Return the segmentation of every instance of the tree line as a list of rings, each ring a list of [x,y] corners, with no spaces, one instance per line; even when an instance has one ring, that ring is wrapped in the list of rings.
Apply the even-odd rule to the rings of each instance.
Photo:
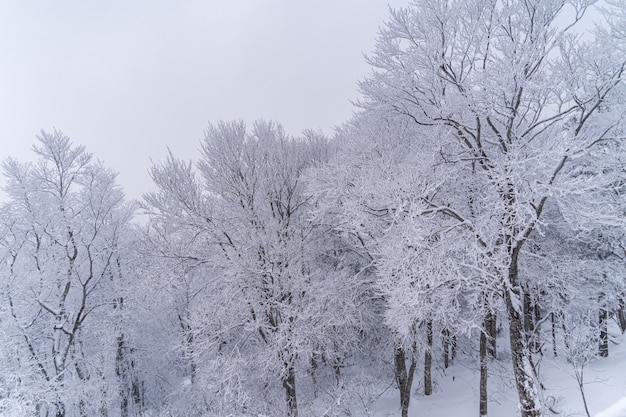
[[[423,395],[431,395],[436,379],[433,367],[453,370],[455,361],[478,362],[480,416],[488,415],[488,380],[495,360],[509,361],[522,417],[536,417],[550,414],[549,392],[538,365],[544,356],[564,356],[573,365],[584,401],[583,369],[592,357],[609,355],[610,321],[626,331],[626,283],[624,271],[624,84],[626,7],[620,2],[605,1],[597,14],[604,20],[592,30],[584,26],[594,2],[536,1],[416,1],[392,12],[367,60],[373,71],[359,83],[358,112],[330,137],[311,130],[293,138],[277,122],[220,122],[208,125],[197,160],[184,161],[171,154],[149,170],[156,189],[137,201],[127,201],[113,172],[60,131],[41,132],[33,149],[37,161],[28,163],[9,158],[3,162],[6,199],[0,213],[0,278],[3,301],[0,305],[0,411],[6,416],[151,416],[372,415],[381,387],[390,382],[398,392],[400,414],[407,417],[417,375]],[[137,213],[145,214],[146,222],[133,222]]]

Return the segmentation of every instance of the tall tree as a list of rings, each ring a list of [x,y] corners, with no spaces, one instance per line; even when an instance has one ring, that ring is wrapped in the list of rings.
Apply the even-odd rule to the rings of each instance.
[[[383,319],[394,338],[385,348],[393,353],[395,377],[399,390],[402,415],[407,415],[411,397],[413,376],[422,352],[424,357],[424,394],[429,395],[432,391],[432,375],[433,335],[442,332],[450,338],[461,328],[472,328],[459,323],[472,323],[471,314],[459,315],[460,308],[469,294],[466,276],[474,273],[466,269],[474,260],[468,259],[463,237],[467,231],[456,221],[432,208],[427,197],[450,192],[442,187],[446,180],[432,163],[432,156],[427,152],[429,145],[421,140],[419,130],[410,122],[371,113],[352,120],[341,129],[337,139],[342,145],[335,158],[315,172],[311,192],[316,198],[316,211],[324,213],[324,220],[333,232],[342,235],[351,242],[353,250],[363,258],[370,271],[374,293],[383,307]]]
[[[611,53],[616,38],[597,33],[582,41],[578,28],[590,3],[561,1],[535,2],[526,0],[457,2],[444,0],[434,2],[414,1],[407,7],[391,12],[390,20],[381,32],[375,52],[369,59],[374,72],[360,84],[364,98],[360,105],[367,110],[407,118],[423,128],[423,134],[433,140],[440,163],[458,170],[457,166],[465,165],[480,188],[469,194],[475,207],[489,207],[489,216],[478,216],[457,201],[439,199],[436,194],[429,202],[432,208],[448,214],[471,230],[477,247],[483,247],[486,272],[497,277],[492,283],[503,294],[507,310],[513,367],[522,415],[528,417],[541,415],[540,393],[525,332],[523,308],[525,289],[533,287],[520,272],[520,259],[525,256],[525,244],[538,226],[548,199],[553,198],[572,216],[596,217],[607,210],[599,200],[587,199],[605,186],[606,159],[600,150],[619,135],[623,109],[615,98],[623,87],[621,79],[624,71],[624,56]],[[596,161],[593,178],[583,185],[576,173],[582,161]]]
[[[58,131],[51,133],[42,131],[33,149],[38,159],[33,163],[23,163],[9,158],[3,164],[8,200],[4,205],[2,250],[5,259],[3,296],[8,307],[2,322],[15,336],[15,343],[21,348],[19,361],[31,365],[31,372],[22,381],[25,390],[32,390],[34,405],[40,415],[93,415],[113,407],[117,392],[113,358],[116,351],[104,352],[100,345],[110,343],[115,334],[98,329],[95,317],[112,316],[114,300],[120,297],[115,291],[121,277],[117,266],[121,258],[119,242],[132,215],[132,207],[124,203],[124,195],[115,182],[116,175],[100,163],[92,162],[92,156],[82,147],[73,145],[68,137]]]
[[[326,140],[311,132],[298,139],[291,138],[276,123],[256,122],[250,133],[243,122],[222,122],[209,126],[202,144],[202,156],[195,166],[172,157],[153,167],[151,174],[159,190],[145,195],[145,207],[151,214],[150,226],[156,249],[167,259],[186,266],[186,273],[202,277],[204,303],[190,307],[190,333],[202,349],[193,348],[192,357],[197,359],[197,378],[220,394],[209,402],[213,413],[231,413],[235,404],[239,409],[268,412],[278,406],[269,392],[282,391],[284,408],[289,416],[298,416],[297,370],[322,350],[327,358],[341,358],[341,352],[336,352],[344,326],[351,316],[339,317],[335,289],[346,293],[353,290],[333,279],[315,262],[326,256],[318,243],[314,225],[308,219],[309,198],[304,192],[303,175],[306,169],[327,159]],[[335,334],[337,343],[328,343],[327,335]]]

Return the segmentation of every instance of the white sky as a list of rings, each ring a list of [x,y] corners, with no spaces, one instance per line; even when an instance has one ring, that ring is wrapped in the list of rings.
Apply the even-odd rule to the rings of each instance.
[[[357,97],[356,84],[369,70],[361,54],[372,52],[378,29],[388,17],[388,6],[397,7],[407,4],[407,0],[73,0],[0,0],[0,160],[10,156],[27,159],[39,129],[51,131],[55,126],[120,173],[119,180],[130,197],[139,197],[152,186],[147,171],[152,161],[164,158],[168,145],[177,156],[194,159],[208,121],[243,119],[250,123],[259,117],[283,123],[289,133],[296,135],[306,128],[320,129],[332,134],[332,128],[349,118],[354,109],[348,101]]]

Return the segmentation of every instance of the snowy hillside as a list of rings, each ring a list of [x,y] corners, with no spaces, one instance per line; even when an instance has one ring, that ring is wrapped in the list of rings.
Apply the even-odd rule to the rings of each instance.
[[[409,417],[478,417],[479,404],[478,400],[479,372],[478,363],[466,364],[461,361],[444,371],[440,365],[435,373],[436,388],[433,394],[427,397],[418,392],[421,387],[420,381],[415,382],[416,389],[412,399],[409,413]],[[591,417],[626,417],[626,345],[624,337],[616,327],[612,329],[613,341],[609,358],[594,358],[583,371],[583,386]],[[574,368],[562,357],[554,358],[547,352],[539,362],[545,388],[544,397],[556,416],[586,416],[583,402],[574,372]],[[489,417],[506,417],[518,415],[517,406],[517,397],[509,361],[510,352],[506,352],[497,360],[490,365],[489,393]],[[389,390],[377,405],[377,417],[400,416],[400,411],[397,390]],[[502,347],[507,344],[502,340]]]

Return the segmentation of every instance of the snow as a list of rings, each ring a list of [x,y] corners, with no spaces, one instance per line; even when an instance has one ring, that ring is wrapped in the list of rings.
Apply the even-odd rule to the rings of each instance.
[[[626,397],[623,398],[608,408],[602,411],[595,415],[595,417],[626,417]]]
[[[468,357],[459,357],[454,365],[445,370],[440,362],[432,371],[435,382],[434,393],[430,396],[424,396],[420,370],[417,370],[409,412],[409,416],[440,417],[476,417],[479,413],[479,365],[477,361],[468,363]],[[625,336],[616,334],[614,330],[612,339],[615,343],[610,345],[610,357],[593,359],[584,370],[584,389],[591,417],[626,417],[626,349]],[[545,416],[582,417],[586,416],[582,399],[576,380],[573,367],[562,357],[553,358],[547,348],[543,358],[538,358],[538,364],[546,390],[542,392],[546,402],[553,412],[547,411]],[[518,404],[509,352],[503,351],[506,345],[504,340],[499,341],[499,358],[490,363],[488,417],[509,417],[519,415]],[[400,415],[398,391],[391,391],[383,398],[378,401],[376,417],[394,417]]]

